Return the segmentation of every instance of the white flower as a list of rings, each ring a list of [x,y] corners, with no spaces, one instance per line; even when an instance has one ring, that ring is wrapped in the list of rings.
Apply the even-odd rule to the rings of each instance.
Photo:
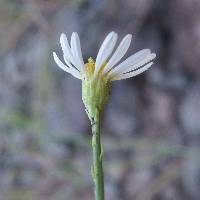
[[[119,45],[113,53],[117,40],[117,34],[114,32],[109,33],[102,44],[97,55],[95,63],[92,58],[88,59],[88,63],[84,64],[81,49],[80,40],[78,35],[75,31],[71,37],[70,46],[65,34],[61,34],[60,41],[63,53],[65,64],[59,59],[55,52],[53,52],[53,56],[55,61],[60,68],[67,72],[71,74],[75,77],[79,79],[83,79],[89,76],[93,78],[102,77],[109,81],[113,81],[118,80],[129,78],[137,75],[147,70],[153,64],[152,60],[156,57],[156,54],[151,52],[149,49],[144,49],[132,55],[120,63],[119,62],[125,54],[129,47],[131,42],[132,36],[131,34],[127,34],[122,40]]]

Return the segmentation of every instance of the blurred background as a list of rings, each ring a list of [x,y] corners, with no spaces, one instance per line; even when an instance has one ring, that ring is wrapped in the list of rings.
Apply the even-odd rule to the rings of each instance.
[[[62,54],[59,39],[60,35],[63,31],[69,37],[73,31],[77,31],[80,37],[85,61],[91,56],[95,58],[99,47],[107,33],[113,30],[117,32],[120,39],[127,33],[133,34],[133,41],[127,55],[148,47],[158,55],[152,68],[140,76],[127,80],[117,81],[112,84],[111,95],[105,114],[102,130],[102,134],[104,146],[106,200],[200,200],[200,56],[200,0],[194,0],[87,0],[0,0],[0,200],[86,200],[93,199],[93,183],[90,175],[91,153],[91,133],[89,121],[86,116],[81,98],[81,82],[58,68],[52,57],[52,51],[56,51],[61,58]]]

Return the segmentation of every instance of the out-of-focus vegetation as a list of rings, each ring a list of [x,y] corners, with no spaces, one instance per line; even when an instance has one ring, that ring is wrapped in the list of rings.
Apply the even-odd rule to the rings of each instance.
[[[0,6],[0,177],[0,200],[84,200],[93,199],[92,181],[90,176],[91,150],[91,132],[81,99],[81,82],[60,70],[52,60],[52,50],[62,54],[59,44],[60,33],[65,32],[69,37],[74,30],[79,33],[85,60],[90,56],[95,57],[99,46],[106,34],[112,30],[116,31],[121,39],[127,33],[134,34],[129,54],[148,47],[158,54],[153,67],[144,74],[133,79],[113,83],[110,101],[105,114],[102,133],[104,147],[105,163],[106,199],[113,200],[190,200],[199,200],[200,194],[200,69],[200,0],[194,0],[113,0],[107,1],[89,0],[69,1],[43,0],[0,0]]]

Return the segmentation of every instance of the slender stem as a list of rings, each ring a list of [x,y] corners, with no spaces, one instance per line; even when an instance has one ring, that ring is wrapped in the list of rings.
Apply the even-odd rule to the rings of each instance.
[[[97,109],[96,108],[94,119],[92,119],[92,135],[93,133],[92,140],[93,156],[93,160],[92,169],[91,169],[94,182],[95,186],[95,200],[104,200],[104,180],[103,167],[102,158],[103,154],[101,141],[100,134],[100,128],[101,114],[99,110]]]

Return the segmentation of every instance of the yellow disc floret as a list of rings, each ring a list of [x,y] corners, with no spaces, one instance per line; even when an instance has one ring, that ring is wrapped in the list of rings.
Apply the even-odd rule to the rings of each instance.
[[[95,69],[95,63],[92,57],[91,56],[88,60],[88,61],[85,65],[87,74],[90,75],[92,75],[94,73]]]
[[[87,75],[91,76],[92,75],[94,74],[95,68],[95,63],[93,58],[91,57],[89,58],[87,63],[85,63],[86,71]],[[100,77],[103,70],[107,63],[106,61],[100,68],[99,73],[98,71],[98,75],[100,75]]]

